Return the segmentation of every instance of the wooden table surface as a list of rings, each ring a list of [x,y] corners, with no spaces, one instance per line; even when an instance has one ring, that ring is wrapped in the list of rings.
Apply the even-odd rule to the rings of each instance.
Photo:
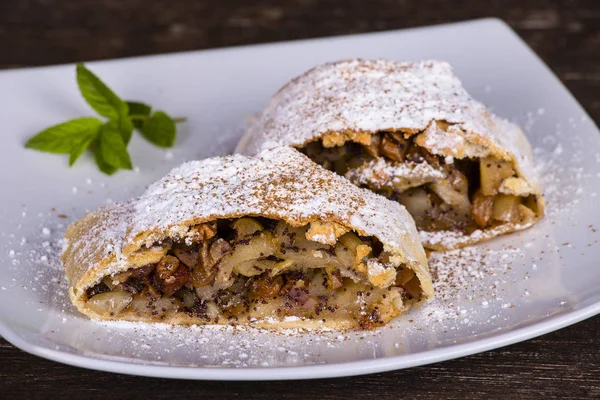
[[[327,1],[306,0],[256,1],[237,0],[183,1],[151,0],[4,0],[0,2],[0,69],[169,52],[394,29],[493,16],[503,19],[543,58],[600,126],[600,0],[425,1],[398,0],[376,1],[347,0]],[[600,398],[600,315],[572,326],[529,341],[493,351],[423,367],[366,376],[302,382],[204,382],[143,378],[86,370],[56,363],[26,354],[0,338],[0,399],[25,398],[147,398],[174,399],[196,396],[204,399],[223,398],[319,398],[394,399],[401,396],[423,398]]]

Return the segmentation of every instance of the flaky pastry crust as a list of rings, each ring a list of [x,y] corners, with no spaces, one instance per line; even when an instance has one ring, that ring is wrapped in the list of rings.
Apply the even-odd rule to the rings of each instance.
[[[132,268],[157,263],[166,253],[165,247],[175,242],[192,243],[203,235],[213,236],[215,232],[201,232],[216,221],[252,217],[281,221],[292,227],[311,226],[306,235],[307,239],[320,243],[335,243],[336,239],[350,232],[360,236],[376,238],[383,246],[383,251],[390,255],[389,265],[402,265],[415,273],[418,278],[423,298],[432,297],[433,289],[425,255],[412,218],[401,205],[353,185],[341,177],[318,166],[296,150],[286,147],[279,147],[262,152],[254,158],[238,155],[189,162],[175,169],[164,178],[150,186],[140,198],[124,204],[113,204],[92,212],[69,227],[65,236],[66,243],[62,257],[70,284],[70,298],[81,312],[95,319],[117,319],[155,321],[152,317],[136,315],[124,311],[121,316],[99,314],[89,307],[89,290],[107,277],[114,277]],[[252,324],[256,326],[285,327],[323,327],[340,328],[353,327],[348,321],[334,320],[323,322],[299,319],[284,320],[252,314]],[[160,322],[180,324],[230,323],[230,320],[210,321],[185,313],[175,313],[161,317]],[[390,269],[367,265],[369,284],[379,287],[388,287],[396,272],[389,278]],[[388,314],[389,319],[400,313]]]

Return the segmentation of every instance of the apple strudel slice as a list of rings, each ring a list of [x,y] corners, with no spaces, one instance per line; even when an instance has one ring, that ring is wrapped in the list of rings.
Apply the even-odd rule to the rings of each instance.
[[[282,147],[267,150],[252,158],[239,155],[186,163],[155,183],[138,199],[128,203],[111,205],[89,214],[68,228],[63,259],[70,285],[70,297],[79,311],[94,319],[157,322],[177,324],[223,324],[252,325],[260,327],[369,329],[385,324],[413,303],[434,295],[424,251],[412,218],[401,205],[353,185],[343,178],[322,168],[294,149]]]
[[[295,147],[326,168],[346,177],[358,186],[365,187],[403,204],[415,219],[424,246],[436,250],[447,250],[483,241],[505,233],[530,227],[544,215],[544,205],[540,184],[534,170],[531,146],[523,133],[517,126],[489,113],[485,106],[470,97],[447,63],[432,61],[413,63],[386,61],[349,60],[320,66],[291,81],[274,95],[251,123],[246,134],[238,146],[237,152],[251,154],[276,144]]]

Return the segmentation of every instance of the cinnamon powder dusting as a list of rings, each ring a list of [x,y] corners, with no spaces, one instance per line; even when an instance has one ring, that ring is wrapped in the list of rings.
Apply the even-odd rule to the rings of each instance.
[[[446,148],[463,139],[475,143],[484,142],[506,151],[514,156],[523,175],[536,182],[530,148],[524,141],[523,133],[517,126],[488,112],[486,106],[473,99],[464,88],[449,63],[432,60],[417,62],[401,62],[386,60],[368,60],[354,59],[321,65],[292,80],[271,97],[262,110],[250,123],[237,151],[246,154],[254,154],[262,149],[280,145],[299,147],[330,134],[352,137],[360,143],[361,134],[387,131],[422,132],[435,121],[444,121],[453,126],[451,135],[438,135],[429,146]]]

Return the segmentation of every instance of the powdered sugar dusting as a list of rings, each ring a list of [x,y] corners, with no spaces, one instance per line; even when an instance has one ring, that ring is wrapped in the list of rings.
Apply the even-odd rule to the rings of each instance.
[[[400,128],[424,130],[433,120],[443,120],[453,123],[465,123],[466,130],[481,131],[486,130],[487,125],[481,116],[485,113],[485,107],[471,99],[462,87],[459,80],[453,75],[451,67],[446,62],[428,61],[417,63],[395,62],[383,60],[372,61],[350,60],[319,66],[292,80],[271,98],[254,124],[250,128],[256,138],[265,133],[267,140],[278,141],[283,140],[288,144],[299,145],[322,133],[349,129],[357,131],[375,131]]]
[[[416,228],[412,219],[403,207],[363,189],[359,189],[340,176],[319,167],[298,151],[285,147],[265,151],[255,158],[250,158],[239,155],[186,163],[149,188],[136,203],[127,241],[142,232],[153,230],[161,234],[166,232],[175,237],[180,234],[181,226],[200,217],[204,220],[247,215],[262,215],[284,220],[295,225],[304,224],[312,220],[332,218],[367,235],[376,235],[385,244],[402,250],[409,260],[419,260],[422,253],[415,253]],[[146,240],[153,241],[158,237],[151,237]]]
[[[466,310],[455,307],[459,299],[465,299],[471,302],[487,307],[491,303],[504,302],[504,285],[508,284],[508,274],[510,270],[524,254],[520,249],[510,248],[499,251],[488,249],[483,246],[474,246],[443,253],[433,252],[429,258],[437,299],[423,311],[427,314],[431,312],[433,317],[440,322],[454,319],[458,316],[466,314]]]
[[[481,139],[507,151],[514,156],[521,165],[521,172],[528,178],[533,175],[533,164],[529,162],[530,149],[520,129],[507,121],[488,113],[486,107],[470,97],[448,63],[439,61],[407,62],[398,62],[386,60],[364,60],[356,59],[321,65],[292,80],[272,96],[258,116],[250,121],[242,146],[238,146],[238,151],[252,155],[262,149],[281,144],[297,147],[331,132],[370,132],[404,130],[423,131],[435,121],[444,121],[453,125],[453,130],[468,139]],[[432,136],[430,145],[441,150],[442,145],[450,149],[462,139],[454,135],[445,134],[441,138]]]

